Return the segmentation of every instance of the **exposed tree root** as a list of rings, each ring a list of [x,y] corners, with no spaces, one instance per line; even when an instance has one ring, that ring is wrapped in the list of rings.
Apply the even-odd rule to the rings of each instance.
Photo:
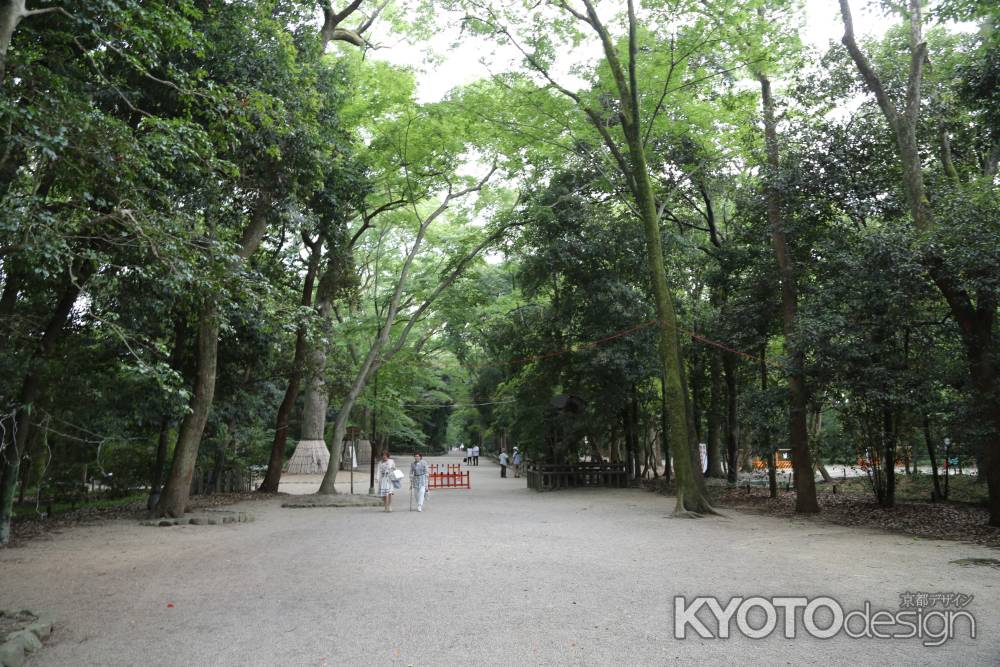
[[[694,507],[689,507],[685,500],[686,495],[683,489],[678,488],[676,494],[676,502],[674,511],[671,515],[675,518],[702,518],[709,515],[714,516],[723,516],[711,506],[707,499],[697,494],[697,502],[690,504]]]

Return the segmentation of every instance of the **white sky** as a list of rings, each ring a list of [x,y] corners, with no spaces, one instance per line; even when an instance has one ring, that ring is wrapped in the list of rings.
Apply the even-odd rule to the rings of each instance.
[[[428,44],[395,43],[369,53],[369,57],[415,68],[418,72],[418,101],[433,102],[441,99],[454,87],[464,85],[502,71],[509,70],[509,61],[517,59],[519,54],[511,49],[498,49],[484,39],[465,36],[456,48],[449,50],[441,49],[441,43],[458,38],[458,30],[449,17],[441,17],[441,30],[436,37],[436,47],[442,62],[427,63]],[[838,5],[832,0],[805,0],[805,24],[801,36],[804,43],[820,51],[826,50],[830,41],[839,42],[843,32]],[[884,16],[873,7],[875,3],[856,1],[851,4],[857,37],[883,34],[896,19]],[[488,65],[483,63],[484,57],[495,52]],[[564,68],[580,58],[565,59]],[[561,80],[572,83],[572,79],[562,73]]]

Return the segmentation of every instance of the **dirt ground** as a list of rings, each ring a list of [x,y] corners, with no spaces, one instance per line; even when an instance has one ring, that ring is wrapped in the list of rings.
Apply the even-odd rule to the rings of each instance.
[[[53,614],[57,629],[29,665],[485,665],[594,664],[655,665],[676,662],[706,664],[996,664],[1000,659],[1000,568],[954,564],[960,559],[1000,559],[997,549],[727,510],[725,517],[691,520],[669,518],[672,500],[641,490],[583,490],[541,494],[526,490],[523,479],[500,479],[497,467],[484,460],[472,473],[472,490],[435,491],[423,513],[408,512],[405,487],[390,515],[374,508],[282,509],[280,497],[241,506],[257,516],[252,524],[155,528],[124,520],[67,529],[0,552],[0,608],[23,607]],[[966,609],[977,618],[976,640],[965,633],[937,648],[924,647],[919,639],[834,639],[784,638],[780,631],[759,641],[736,635],[729,639],[674,638],[674,596],[729,596],[830,595],[846,608],[899,609],[901,593],[950,592],[975,596]],[[319,480],[288,479],[285,492],[309,492]]]

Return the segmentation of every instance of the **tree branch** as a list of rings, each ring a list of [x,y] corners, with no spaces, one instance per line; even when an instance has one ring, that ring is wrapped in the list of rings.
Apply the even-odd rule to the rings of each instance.
[[[364,0],[353,0],[339,12],[334,9],[332,0],[324,0],[322,7],[324,22],[320,31],[321,43],[324,51],[331,41],[343,41],[354,45],[363,48],[369,45],[363,35],[387,3],[383,2],[373,14],[367,18],[355,29],[340,28],[340,24],[357,10]]]
[[[860,49],[855,38],[853,20],[848,0],[839,0],[845,31],[842,41],[858,68],[869,89],[874,95],[886,119],[893,131],[898,131],[898,115],[896,109],[885,90],[880,79],[865,55]]]
[[[389,353],[383,359],[383,363],[400,351],[405,344],[407,338],[416,323],[439,296],[447,289],[462,275],[469,264],[487,247],[498,240],[510,227],[503,227],[490,235],[466,254],[442,280],[431,294],[409,317],[406,325],[397,338]]]
[[[639,101],[637,75],[637,51],[638,53],[636,18],[634,0],[627,0],[628,18],[628,68],[631,105],[635,114],[635,131],[638,132],[639,126],[638,109],[639,111]]]
[[[921,34],[921,21],[920,4],[918,0],[910,0],[910,8],[909,15],[911,55],[910,70],[908,79],[905,117],[908,125],[915,125],[919,114],[920,98],[920,91],[922,80],[923,67],[927,59],[927,44]]]
[[[628,184],[631,191],[635,194],[636,188],[630,175],[630,171],[625,157],[607,128],[605,121],[598,112],[584,103],[580,96],[556,81],[545,67],[519,43],[505,26],[499,24],[491,13],[490,21],[474,16],[466,16],[467,20],[474,20],[489,26],[505,36],[509,42],[521,53],[530,67],[548,81],[549,85],[574,102],[585,114],[599,134],[612,155]],[[563,1],[558,6],[573,14],[590,25],[594,25],[591,21],[574,10]]]

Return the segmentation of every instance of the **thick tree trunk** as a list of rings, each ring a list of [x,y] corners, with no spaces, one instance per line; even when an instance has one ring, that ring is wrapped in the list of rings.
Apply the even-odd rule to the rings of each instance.
[[[200,443],[214,398],[218,352],[219,320],[216,303],[211,300],[202,307],[198,327],[196,369],[194,389],[189,405],[189,411],[182,420],[168,478],[155,511],[160,516],[180,517],[186,511]]]
[[[308,371],[302,419],[301,436],[288,466],[288,474],[309,474],[326,473],[331,463],[330,453],[334,450],[340,451],[336,441],[328,446],[325,437],[326,414],[329,403],[329,393],[324,376],[327,357],[325,341],[321,339],[312,343],[307,366]],[[324,325],[328,325],[328,320],[324,318]]]
[[[211,296],[207,296],[199,318],[194,391],[189,403],[189,411],[182,421],[168,479],[155,511],[160,516],[182,517],[187,506],[200,443],[214,398],[218,355],[218,342],[220,326],[217,304]],[[238,271],[247,260],[255,253],[263,238],[272,213],[273,201],[269,193],[261,192],[253,210],[250,222],[243,231],[237,256],[239,260],[231,268]]]
[[[633,449],[635,460],[633,464],[635,472],[636,478],[640,479],[643,477],[642,466],[645,458],[646,448],[642,435],[641,410],[639,401],[637,388],[633,385],[631,407],[631,413],[633,424]]]
[[[334,476],[339,465],[344,433],[328,445],[325,440],[326,416],[329,405],[329,390],[325,381],[326,364],[332,341],[332,328],[334,309],[334,300],[340,287],[338,283],[342,274],[339,258],[333,254],[334,248],[331,243],[331,253],[327,260],[329,265],[320,279],[316,297],[316,309],[320,323],[320,334],[314,341],[307,341],[308,371],[300,440],[288,466],[289,473],[316,473],[327,472],[332,464]],[[332,462],[331,455],[336,456]]]
[[[669,447],[675,454],[674,461],[677,482],[675,516],[693,516],[701,512],[713,512],[707,497],[697,485],[691,459],[683,361],[680,351],[678,324],[671,291],[666,276],[658,211],[649,173],[640,118],[637,66],[638,41],[635,9],[632,0],[627,3],[629,32],[627,73],[622,63],[616,44],[602,22],[593,0],[585,0],[586,20],[600,38],[606,61],[613,77],[621,105],[619,116],[628,148],[627,158],[608,131],[603,117],[584,103],[578,95],[551,82],[564,94],[580,106],[604,141],[616,162],[634,197],[639,218],[643,228],[650,279],[660,327],[658,342],[667,415]],[[548,77],[548,71],[533,61],[534,66]]]
[[[314,340],[302,337],[300,347],[297,340],[296,354],[301,353],[305,360],[305,380],[306,384],[300,438],[292,457],[288,464],[288,474],[313,474],[326,472],[330,463],[330,450],[325,439],[326,412],[328,408],[329,396],[325,378],[326,365],[333,306],[335,272],[332,268],[324,272],[320,281],[317,297],[316,309],[320,322],[320,335]],[[304,293],[303,300],[311,299],[311,283],[308,293]]]
[[[325,441],[325,435],[326,415],[329,403],[329,394],[324,375],[327,357],[324,341],[316,341],[311,347],[307,366],[308,374],[302,417],[301,436],[302,441]]]
[[[737,411],[738,399],[736,376],[735,359],[733,354],[726,352],[723,356],[723,365],[726,388],[726,444],[727,466],[727,479],[729,483],[734,484],[738,481],[739,424]]]
[[[665,398],[669,428],[669,449],[676,454],[673,461],[676,478],[676,498],[675,515],[686,516],[688,512],[700,513],[713,511],[708,500],[695,483],[695,471],[691,461],[687,410],[676,314],[672,296],[667,280],[657,213],[643,150],[636,136],[629,141],[637,187],[637,203],[640,209],[645,236],[647,255],[658,319],[661,324],[658,340],[665,388]]]
[[[772,242],[781,277],[782,311],[786,353],[790,366],[788,370],[789,416],[789,443],[792,453],[794,477],[796,492],[796,513],[815,513],[819,511],[816,493],[812,461],[808,445],[807,416],[808,399],[804,369],[804,357],[797,329],[797,277],[787,244],[781,216],[780,193],[775,184],[780,163],[775,115],[770,80],[761,74],[758,78],[761,85],[765,131],[765,141],[769,174],[766,179],[767,215],[771,229]]]
[[[972,372],[974,383],[974,398],[975,413],[987,428],[987,433],[979,445],[979,454],[978,460],[985,469],[985,476],[987,481],[991,526],[1000,527],[1000,400],[998,400],[990,356],[991,345],[987,343],[977,350],[978,354],[972,355]]]
[[[710,354],[710,396],[707,425],[707,467],[706,476],[720,479],[725,477],[722,462],[723,455],[722,436],[722,427],[724,423],[724,416],[722,410],[722,374],[720,366],[719,354],[712,350]]]
[[[25,0],[0,0],[0,85],[5,80],[7,56],[13,37],[21,21],[29,17],[56,12],[67,13],[65,9],[57,6],[51,6],[32,9],[27,8]]]
[[[1,0],[0,5],[0,84],[5,80],[7,55],[15,32],[24,15],[25,9],[25,0]]]
[[[154,510],[159,500],[162,488],[164,474],[166,467],[169,448],[170,428],[173,419],[168,415],[164,415],[161,420],[158,437],[158,441],[155,459],[151,472],[150,496],[147,501],[147,509]],[[181,371],[182,365],[181,361],[183,350],[187,343],[188,329],[186,318],[182,316],[178,316],[175,321],[174,332],[174,341],[170,359],[170,367],[176,371]]]

